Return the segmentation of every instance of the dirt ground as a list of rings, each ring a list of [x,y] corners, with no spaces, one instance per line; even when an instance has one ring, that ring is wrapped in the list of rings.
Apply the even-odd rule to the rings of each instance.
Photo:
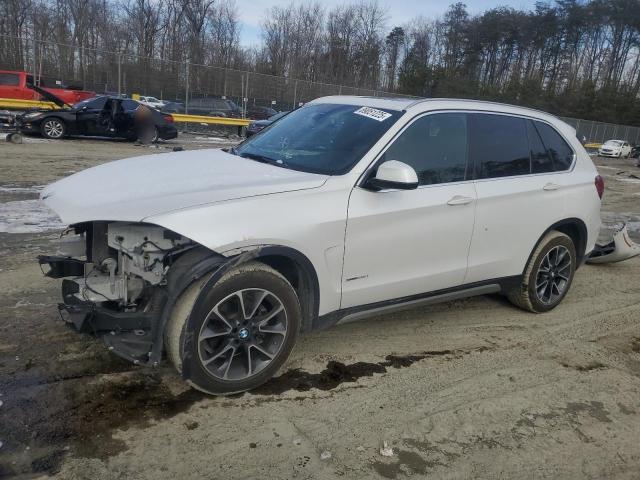
[[[515,309],[499,296],[486,296],[374,318],[302,337],[280,375],[257,391],[229,397],[208,397],[185,388],[170,366],[151,369],[136,367],[114,357],[94,338],[73,333],[61,323],[55,306],[59,298],[59,282],[43,278],[34,257],[52,252],[57,231],[38,228],[43,219],[32,214],[38,186],[82,169],[117,158],[168,151],[174,147],[197,148],[217,145],[216,141],[184,136],[159,148],[96,140],[47,141],[32,139],[20,146],[0,142],[0,478],[117,479],[270,479],[471,478],[638,478],[640,467],[640,258],[614,265],[581,267],[565,302],[550,314],[534,315]],[[631,222],[632,236],[640,242],[640,178],[640,171],[631,160],[596,159],[607,184],[602,216],[609,227],[623,219]],[[384,441],[394,450],[390,458],[380,454]]]

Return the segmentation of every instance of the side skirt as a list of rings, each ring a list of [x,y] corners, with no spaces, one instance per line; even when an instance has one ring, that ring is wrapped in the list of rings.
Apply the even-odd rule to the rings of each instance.
[[[518,287],[522,281],[522,275],[514,276],[480,282],[419,294],[343,309],[320,316],[316,319],[311,330],[322,330],[337,324],[347,323],[378,315],[384,314],[407,309],[481,295],[505,292]]]

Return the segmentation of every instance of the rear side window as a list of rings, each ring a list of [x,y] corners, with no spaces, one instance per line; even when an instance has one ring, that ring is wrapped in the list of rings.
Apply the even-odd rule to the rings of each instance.
[[[553,160],[542,141],[538,132],[532,120],[526,120],[527,128],[527,132],[531,157],[531,169],[532,173],[542,173],[553,172],[554,170]]]
[[[9,86],[18,86],[19,84],[19,76],[18,74],[6,73],[0,73],[0,85]]]
[[[463,113],[444,113],[423,116],[414,122],[396,139],[383,156],[383,161],[396,160],[403,162],[413,167],[417,173],[420,185],[429,185],[447,183],[465,180],[467,168],[467,115]]]
[[[490,114],[469,114],[470,124],[470,136],[469,151],[475,167],[477,178],[482,179],[530,174],[530,156],[527,133],[526,121],[522,118]]]
[[[139,103],[133,100],[129,99],[126,99],[122,101],[122,107],[124,111],[133,111],[137,109],[139,105]]]
[[[550,126],[548,124],[535,121],[535,126],[538,131],[543,142],[553,162],[553,171],[562,171],[570,169],[573,159],[573,151],[562,137]]]

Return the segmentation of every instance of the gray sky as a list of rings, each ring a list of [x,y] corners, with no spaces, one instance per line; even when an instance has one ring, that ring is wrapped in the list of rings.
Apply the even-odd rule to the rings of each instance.
[[[428,0],[379,0],[380,5],[387,7],[389,26],[401,25],[420,15],[430,18],[440,17],[455,0],[448,1]],[[291,0],[241,0],[237,2],[242,24],[241,43],[245,46],[250,46],[259,43],[261,39],[260,24],[265,15],[265,11],[272,6],[287,6]],[[519,0],[511,1],[489,0],[463,0],[471,14],[480,13],[488,9],[500,6],[508,6],[520,9],[531,9],[535,4],[535,0]],[[321,3],[328,8],[349,3],[350,0],[322,0]],[[296,3],[306,3],[312,0],[296,0]]]

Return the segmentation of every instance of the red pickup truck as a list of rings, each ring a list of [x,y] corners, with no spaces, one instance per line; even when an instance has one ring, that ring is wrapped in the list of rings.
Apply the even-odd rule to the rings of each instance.
[[[8,71],[0,70],[0,98],[31,100],[40,100],[42,96],[27,86],[29,84],[33,84],[33,76],[24,71]],[[43,79],[40,79],[39,86],[67,103],[71,105],[86,99],[96,96],[96,92],[58,88],[53,88],[47,85]]]

